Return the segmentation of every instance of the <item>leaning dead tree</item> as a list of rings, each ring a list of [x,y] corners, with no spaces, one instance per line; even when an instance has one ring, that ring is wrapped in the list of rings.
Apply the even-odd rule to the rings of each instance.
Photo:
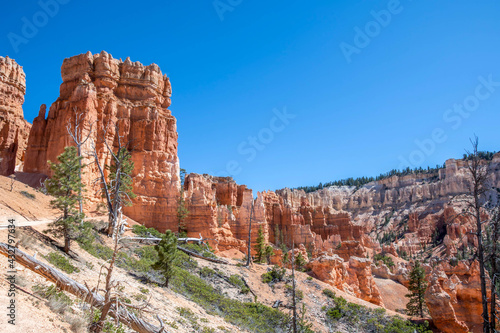
[[[206,257],[199,254],[193,251],[187,249],[181,246],[177,245],[177,249],[191,256],[208,261],[220,264],[224,264],[228,265],[230,263],[224,260]],[[123,241],[135,241],[141,243],[156,244],[158,243],[163,239],[155,237],[125,237],[120,240]],[[191,241],[200,244],[206,239],[203,239],[200,234],[200,238],[179,238],[178,241],[181,242],[187,242]]]
[[[92,289],[70,278],[57,270],[16,248],[16,263],[17,263],[44,277],[49,281],[54,283],[59,289],[67,292],[79,298],[88,303],[92,306],[99,309],[103,309],[106,304],[104,297],[98,293],[96,289]],[[120,306],[117,307],[117,303],[108,304],[109,308],[108,313],[111,317],[115,318],[128,327],[140,333],[153,333],[166,332],[164,328],[156,326],[139,318],[133,313],[128,311],[126,307]],[[0,242],[0,255],[9,256],[9,245]]]
[[[84,118],[85,114],[82,112],[78,112],[78,107],[73,107],[74,115],[74,120],[70,119],[67,125],[67,131],[73,140],[76,146],[77,150],[78,157],[82,157],[82,147],[87,141],[91,135],[94,122],[89,122],[91,121],[86,122]],[[82,214],[83,212],[82,188],[80,186],[79,191],[79,213]],[[79,175],[80,184],[82,180],[82,169],[83,167],[81,159],[79,159]],[[89,128],[88,132],[84,137],[83,133],[86,123],[87,123]]]
[[[134,167],[131,157],[131,153],[127,149],[130,142],[124,143],[123,138],[119,135],[120,131],[118,124],[115,124],[116,142],[117,147],[116,152],[108,143],[106,138],[109,128],[109,124],[105,128],[103,125],[103,135],[102,140],[108,152],[111,156],[111,165],[102,167],[100,162],[96,147],[94,143],[92,145],[93,156],[100,175],[98,179],[100,183],[102,192],[108,208],[108,222],[107,235],[111,236],[118,220],[118,213],[123,206],[129,205],[135,196],[132,191],[132,179],[130,175]],[[106,178],[104,171],[105,167],[109,169],[109,182]]]

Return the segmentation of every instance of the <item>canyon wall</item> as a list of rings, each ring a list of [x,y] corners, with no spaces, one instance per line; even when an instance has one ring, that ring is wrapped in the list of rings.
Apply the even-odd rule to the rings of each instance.
[[[115,153],[120,141],[131,153],[134,169],[132,175],[134,192],[137,196],[133,201],[133,206],[124,208],[124,213],[133,219],[149,226],[153,226],[164,221],[166,216],[175,216],[175,203],[178,196],[180,184],[177,145],[176,120],[169,111],[171,92],[171,87],[168,77],[164,75],[156,64],[145,66],[128,58],[124,61],[115,59],[104,51],[99,54],[87,53],[65,59],[61,69],[63,83],[60,87],[60,96],[50,107],[46,117],[46,106],[42,105],[31,129],[25,158],[24,171],[32,173],[52,174],[46,161],[56,161],[58,155],[62,153],[66,146],[75,145],[67,129],[69,125],[73,130],[79,122],[81,130],[81,139],[89,138],[82,147],[83,162],[88,165],[84,171],[83,180],[88,189],[87,195],[91,203],[100,200],[99,188],[94,181],[98,176],[98,170],[91,154],[95,145],[101,165],[110,165],[111,155],[106,146],[112,147]]]
[[[21,66],[8,57],[0,57],[0,175],[7,175],[13,174],[17,166],[23,162],[26,146],[31,125],[24,119],[22,107],[26,90],[25,74]]]

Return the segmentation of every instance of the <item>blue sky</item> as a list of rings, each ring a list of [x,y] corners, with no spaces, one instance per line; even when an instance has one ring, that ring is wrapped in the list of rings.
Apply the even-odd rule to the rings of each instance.
[[[310,185],[353,176],[372,176],[403,166],[423,166],[440,164],[450,157],[460,157],[473,134],[479,135],[481,148],[485,150],[500,150],[500,82],[500,3],[494,0],[402,1],[259,1],[239,0],[201,1],[128,1],[60,0],[58,7],[44,5],[57,0],[6,2],[0,14],[0,55],[9,55],[24,67],[27,77],[27,93],[24,108],[26,120],[32,121],[42,103],[49,105],[58,97],[61,80],[60,67],[64,58],[89,51],[97,53],[104,49],[116,58],[129,58],[147,65],[154,62],[170,77],[173,89],[171,110],[178,121],[180,166],[191,172],[225,175],[232,174],[237,182],[258,190]],[[23,29],[25,22],[38,24],[36,32]],[[52,15],[43,16],[44,6]],[[457,112],[465,102],[467,108]]]

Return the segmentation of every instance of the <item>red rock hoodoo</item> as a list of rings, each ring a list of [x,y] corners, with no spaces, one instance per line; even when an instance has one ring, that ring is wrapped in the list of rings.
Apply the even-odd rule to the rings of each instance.
[[[114,59],[104,51],[99,54],[87,53],[65,59],[61,69],[63,82],[60,88],[60,97],[51,105],[46,119],[44,104],[35,120],[31,130],[27,149],[24,168],[25,172],[51,174],[46,161],[54,161],[67,145],[75,145],[67,130],[68,124],[74,124],[76,115],[81,113],[83,125],[83,139],[90,133],[90,138],[83,147],[84,162],[90,164],[85,168],[84,181],[90,190],[99,171],[89,155],[91,145],[95,144],[98,155],[102,165],[109,164],[111,157],[104,144],[104,139],[111,146],[118,147],[118,138],[123,142],[128,142],[134,164],[133,179],[133,191],[137,196],[133,201],[133,206],[124,208],[124,213],[136,221],[143,222],[150,226],[161,224],[167,217],[175,215],[175,203],[178,196],[180,184],[177,144],[176,120],[168,109],[170,105],[171,87],[169,80],[160,70],[156,64],[145,66],[137,62],[131,62],[128,58],[124,61]],[[95,199],[99,197],[94,188],[86,193],[89,197]],[[117,133],[113,124],[118,125],[119,133]]]
[[[15,172],[16,167],[22,163],[31,125],[24,119],[22,106],[24,102],[24,97],[26,90],[25,74],[21,66],[8,57],[0,57],[0,175],[9,175]]]

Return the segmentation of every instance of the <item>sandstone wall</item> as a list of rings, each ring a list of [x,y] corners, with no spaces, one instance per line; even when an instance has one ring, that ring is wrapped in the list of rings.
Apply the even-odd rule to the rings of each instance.
[[[24,102],[24,97],[26,90],[25,74],[21,66],[8,57],[0,57],[0,175],[9,175],[14,173],[16,166],[22,164],[31,125],[24,119],[22,106]]]

